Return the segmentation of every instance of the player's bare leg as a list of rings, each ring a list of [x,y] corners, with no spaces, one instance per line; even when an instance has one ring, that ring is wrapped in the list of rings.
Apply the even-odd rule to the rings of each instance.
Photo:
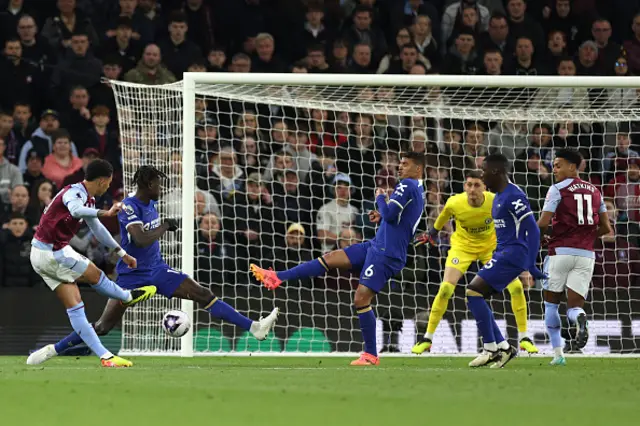
[[[344,250],[336,250],[325,254],[320,258],[307,262],[303,263],[289,270],[277,272],[270,269],[264,269],[254,264],[250,264],[250,271],[257,280],[262,283],[269,289],[273,290],[282,284],[282,282],[289,280],[293,280],[310,277],[322,276],[332,269],[348,270],[352,267],[351,262]]]
[[[358,359],[353,361],[350,365],[355,366],[375,366],[379,365],[379,357],[377,356],[376,341],[376,319],[372,309],[371,304],[376,293],[364,285],[358,284],[354,298],[354,306],[359,318],[365,345],[365,350]]]
[[[87,282],[99,293],[114,299],[121,301],[124,306],[130,307],[147,300],[156,294],[156,286],[147,286],[132,290],[124,290],[112,281],[93,263],[89,262],[88,266],[82,274],[82,278]]]
[[[267,317],[261,318],[257,321],[253,321],[242,315],[232,307],[216,297],[211,290],[200,285],[190,278],[186,278],[179,286],[172,296],[183,299],[192,300],[199,304],[213,316],[232,323],[248,331],[258,340],[265,340],[271,330],[275,324],[280,310],[276,306]]]
[[[453,296],[457,283],[464,274],[460,271],[451,267],[445,267],[443,281],[440,286],[437,294],[431,306],[426,333],[420,337],[412,349],[412,353],[419,354],[430,351],[432,344],[434,334],[443,316],[447,309],[449,301]]]
[[[559,305],[563,299],[564,294],[562,293],[544,290],[543,295],[545,310],[545,324],[547,333],[550,338],[554,353],[554,357],[550,363],[550,365],[557,366],[562,366],[566,365],[566,360],[564,356],[563,349],[564,342],[561,336],[561,319],[558,311]]]
[[[585,301],[584,297],[570,288],[567,288],[567,316],[571,324],[575,324],[576,330],[576,343],[578,348],[581,349],[585,347],[588,341],[589,335],[587,317],[584,308]]]
[[[509,345],[502,335],[494,319],[493,313],[485,299],[491,296],[494,291],[490,285],[482,278],[477,274],[466,289],[467,304],[475,319],[479,330],[483,339],[483,352],[468,364],[471,367],[480,367],[489,365],[493,368],[502,368],[512,359],[517,355],[517,350]]]

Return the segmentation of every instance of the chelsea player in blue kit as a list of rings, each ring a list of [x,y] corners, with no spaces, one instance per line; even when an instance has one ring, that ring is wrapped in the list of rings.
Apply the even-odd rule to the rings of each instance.
[[[370,212],[370,221],[381,224],[374,239],[347,247],[343,250],[334,250],[315,260],[304,263],[285,271],[278,272],[261,268],[252,264],[250,268],[253,275],[269,289],[275,289],[284,281],[320,276],[332,269],[348,270],[359,274],[360,282],[354,297],[354,307],[359,318],[364,344],[364,351],[360,358],[350,364],[356,366],[380,365],[376,345],[376,317],[371,305],[374,296],[384,287],[388,280],[400,272],[406,264],[407,250],[420,221],[424,208],[424,196],[422,183],[425,157],[419,153],[409,152],[403,154],[399,169],[400,182],[395,188],[391,196],[387,198],[386,191],[377,188],[376,195],[377,211]]]
[[[492,216],[494,221],[497,239],[497,247],[491,259],[482,268],[467,287],[466,294],[468,307],[475,319],[483,341],[484,351],[468,365],[472,367],[479,367],[489,365],[493,368],[501,368],[517,355],[517,350],[508,344],[497,325],[490,307],[485,299],[496,293],[502,293],[506,287],[524,271],[529,271],[535,279],[542,279],[545,275],[537,268],[536,263],[540,241],[540,233],[526,195],[520,188],[509,181],[507,173],[509,163],[506,157],[501,154],[493,154],[486,157],[483,163],[483,179],[488,189],[496,194],[492,207]]]
[[[275,308],[268,316],[257,321],[253,321],[241,314],[232,307],[216,297],[209,288],[200,285],[187,275],[170,267],[164,262],[160,250],[159,239],[168,231],[173,232],[178,229],[178,222],[174,219],[161,220],[156,209],[161,190],[161,178],[167,178],[164,173],[152,166],[141,166],[134,176],[134,181],[137,185],[137,193],[122,201],[122,209],[118,214],[122,238],[122,248],[137,259],[137,268],[131,269],[121,261],[117,265],[117,284],[124,289],[135,289],[149,285],[156,285],[157,293],[169,298],[173,297],[192,300],[198,303],[214,317],[222,319],[250,332],[257,340],[264,340],[276,322],[279,310]],[[126,309],[118,300],[109,299],[101,317],[93,326],[98,335],[106,335],[121,319]],[[51,353],[47,358],[54,356],[69,348],[82,343],[80,336],[74,332],[55,344],[55,353]]]

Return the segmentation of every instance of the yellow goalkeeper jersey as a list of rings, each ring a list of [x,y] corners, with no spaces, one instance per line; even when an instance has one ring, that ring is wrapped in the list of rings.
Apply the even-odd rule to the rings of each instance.
[[[451,238],[451,248],[468,252],[484,252],[495,249],[497,242],[492,215],[492,206],[495,195],[485,191],[484,194],[485,199],[482,205],[478,207],[472,207],[468,201],[468,195],[464,192],[450,197],[435,222],[434,226],[436,230],[441,230],[446,223],[452,218],[455,220],[455,230]]]

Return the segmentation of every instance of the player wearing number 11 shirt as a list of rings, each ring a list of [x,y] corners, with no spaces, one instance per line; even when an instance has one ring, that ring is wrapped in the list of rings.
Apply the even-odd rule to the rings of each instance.
[[[359,318],[364,344],[364,354],[350,364],[354,366],[370,366],[379,364],[376,345],[376,319],[371,303],[375,294],[382,290],[388,280],[401,271],[405,267],[408,247],[413,238],[424,209],[424,195],[422,185],[424,157],[421,153],[409,152],[403,154],[399,169],[400,182],[395,188],[391,196],[387,199],[386,192],[379,188],[376,192],[376,203],[378,210],[368,214],[372,222],[380,224],[374,239],[347,247],[343,250],[334,250],[315,260],[301,264],[289,270],[278,272],[264,269],[252,264],[250,268],[253,275],[269,289],[275,289],[284,281],[323,275],[331,269],[347,270],[360,274],[360,282],[354,297],[354,308]]]
[[[599,190],[592,184],[579,178],[578,171],[583,159],[578,151],[566,149],[557,151],[553,166],[553,171],[556,183],[549,189],[538,224],[544,236],[550,223],[552,227],[551,236],[548,241],[549,253],[544,262],[544,271],[548,277],[543,280],[545,311],[545,323],[554,351],[554,357],[550,365],[565,365],[566,361],[563,354],[563,341],[561,335],[561,320],[558,311],[559,304],[566,290],[567,294],[567,316],[570,322],[576,326],[576,343],[579,348],[584,348],[588,339],[588,326],[586,314],[583,308],[592,278],[595,262],[594,243],[597,238],[611,231],[605,204]]]

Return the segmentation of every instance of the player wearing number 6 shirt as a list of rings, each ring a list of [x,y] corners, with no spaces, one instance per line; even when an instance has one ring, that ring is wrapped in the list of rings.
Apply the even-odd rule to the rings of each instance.
[[[149,298],[155,294],[156,288],[152,286],[142,287],[135,290],[124,290],[113,282],[89,260],[72,249],[69,242],[78,231],[84,220],[98,241],[117,252],[123,262],[130,268],[136,268],[136,260],[117,244],[97,218],[115,216],[120,211],[120,205],[116,204],[108,211],[95,209],[95,197],[104,194],[111,184],[113,169],[109,162],[102,160],[96,160],[88,164],[84,182],[65,187],[56,195],[44,212],[32,242],[30,257],[33,268],[56,294],[65,307],[74,331],[101,360],[102,365],[106,367],[130,367],[132,363],[110,353],[101,343],[95,331],[86,318],[84,307],[78,288],[75,281],[81,277],[90,284],[98,293],[117,300],[124,306],[132,306]],[[53,345],[49,345],[30,355],[26,364],[33,365],[38,364],[50,353],[54,351]]]
[[[501,154],[493,154],[486,157],[483,163],[483,179],[488,189],[496,194],[492,206],[492,215],[496,232],[497,246],[492,258],[485,264],[468,286],[466,292],[468,306],[474,317],[483,340],[484,350],[479,356],[470,362],[470,367],[479,367],[491,364],[491,368],[500,368],[517,355],[517,350],[509,345],[502,335],[496,323],[490,307],[485,299],[497,292],[502,293],[507,286],[524,271],[529,271],[534,278],[542,278],[543,274],[536,266],[540,240],[540,233],[526,196],[520,188],[509,181],[507,171],[510,165],[506,157]]]
[[[407,250],[419,223],[424,209],[424,196],[422,183],[424,164],[424,157],[421,153],[409,152],[403,154],[399,167],[399,176],[401,180],[388,200],[384,189],[376,190],[376,203],[378,211],[370,212],[369,217],[373,223],[381,222],[374,239],[347,247],[343,250],[334,250],[315,260],[301,264],[291,269],[279,272],[263,269],[254,264],[250,265],[252,274],[269,289],[275,289],[284,281],[324,275],[330,269],[349,270],[360,274],[360,282],[354,297],[354,307],[359,318],[364,342],[364,353],[350,365],[358,366],[379,365],[376,344],[376,318],[371,305],[374,295],[382,289],[389,279],[401,271],[406,264]]]
[[[579,348],[584,348],[588,339],[588,327],[587,318],[583,308],[592,278],[595,261],[594,244],[597,237],[607,234],[611,231],[606,208],[600,191],[592,184],[579,178],[578,171],[583,159],[578,150],[557,150],[552,170],[557,183],[549,189],[538,224],[543,236],[551,222],[552,228],[551,236],[548,241],[549,253],[544,262],[544,271],[548,277],[543,282],[545,309],[545,323],[554,351],[554,357],[550,365],[565,365],[566,361],[563,354],[563,341],[561,335],[561,320],[558,311],[559,304],[566,290],[567,296],[567,316],[570,322],[576,325],[576,343]]]

